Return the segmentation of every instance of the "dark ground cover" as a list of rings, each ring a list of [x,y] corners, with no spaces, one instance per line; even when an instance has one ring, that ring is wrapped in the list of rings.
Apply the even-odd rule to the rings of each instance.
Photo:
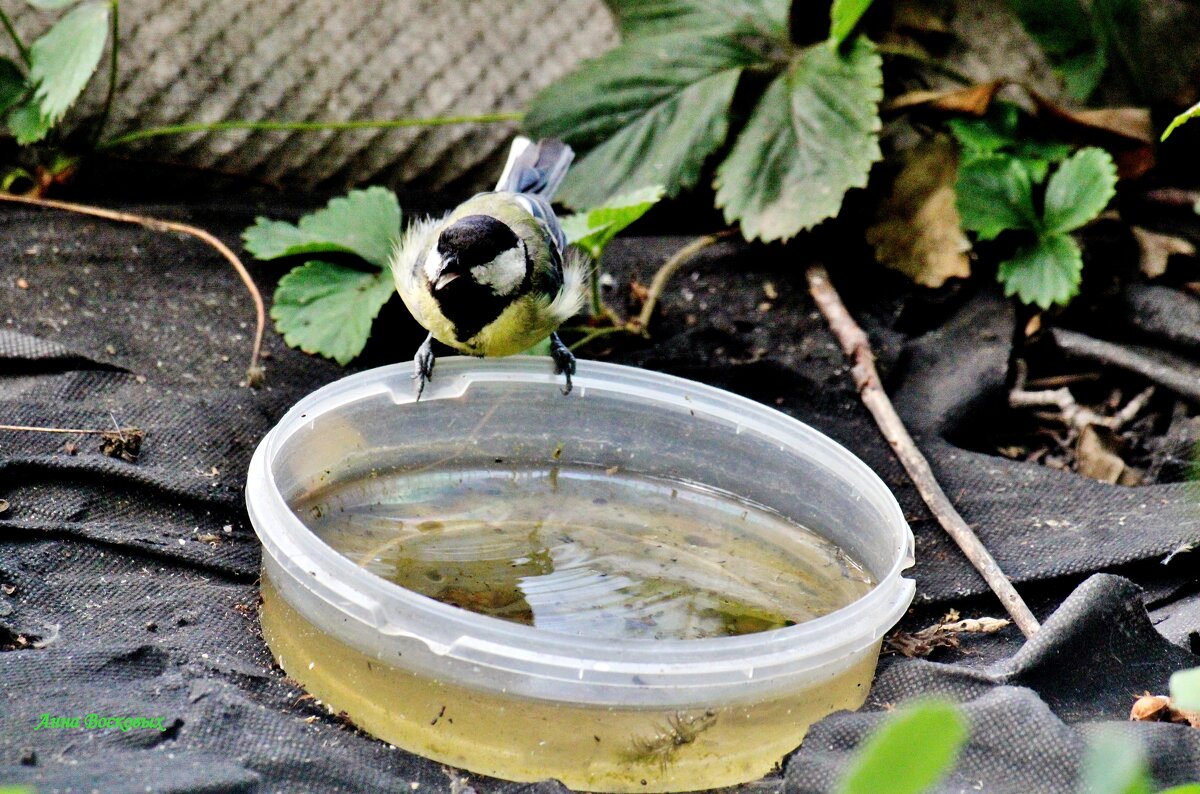
[[[190,239],[41,210],[2,208],[0,220],[0,423],[66,427],[137,426],[147,431],[139,459],[133,464],[100,454],[96,438],[0,431],[0,653],[0,780],[24,781],[42,790],[166,790],[450,790],[452,777],[440,767],[358,733],[315,706],[274,667],[255,618],[259,546],[241,507],[244,472],[253,448],[291,403],[346,371],[288,348],[268,333],[267,384],[257,391],[239,387],[251,343],[253,310],[235,276],[217,255]],[[1192,487],[1182,481],[1121,487],[995,452],[1012,444],[1005,402],[1014,343],[1024,347],[1026,321],[984,277],[938,292],[918,292],[866,261],[864,251],[819,237],[782,250],[721,243],[683,269],[667,293],[650,341],[610,335],[581,354],[669,372],[735,391],[785,411],[845,444],[878,472],[900,501],[917,537],[917,602],[901,627],[919,630],[953,607],[966,617],[1002,616],[1000,607],[929,515],[857,397],[840,351],[804,289],[803,264],[821,254],[859,321],[870,331],[888,389],[947,492],[1047,624],[1039,638],[1025,645],[1013,626],[919,660],[885,656],[866,711],[822,720],[781,772],[748,789],[830,791],[852,748],[891,704],[918,693],[935,693],[964,702],[974,735],[946,791],[1069,791],[1088,737],[1110,720],[1146,744],[1159,783],[1200,780],[1200,734],[1186,726],[1123,722],[1137,692],[1164,692],[1171,671],[1200,663],[1200,579],[1191,545],[1200,542],[1200,516]],[[129,185],[119,168],[76,188],[82,198],[202,225],[232,245],[257,213],[292,219],[321,201],[238,190],[236,199],[198,201],[164,189],[160,203],[131,206]],[[1099,266],[1093,288],[1058,322],[1083,332],[1200,358],[1195,341],[1106,321],[1105,307],[1129,298],[1128,281]],[[603,268],[613,276],[610,303],[624,310],[631,278],[643,282],[687,238],[636,236],[614,242]],[[354,370],[410,358],[424,334],[393,299]],[[167,732],[33,731],[40,715],[89,712],[166,717]],[[1058,375],[1072,368],[1043,333],[1030,360]],[[557,783],[522,786],[472,777],[476,791],[554,790]],[[1195,415],[1195,406],[1160,392],[1155,415]],[[285,267],[256,263],[251,268],[267,295]],[[1127,400],[1143,381],[1100,368]],[[1167,432],[1157,419],[1140,432],[1146,443]]]

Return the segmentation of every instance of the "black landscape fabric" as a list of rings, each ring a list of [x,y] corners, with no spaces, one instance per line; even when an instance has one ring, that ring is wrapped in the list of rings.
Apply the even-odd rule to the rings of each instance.
[[[99,436],[0,431],[0,781],[26,783],[41,791],[462,791],[448,770],[346,727],[309,700],[274,667],[257,623],[259,547],[243,509],[244,474],[254,446],[295,400],[346,373],[332,363],[291,350],[269,332],[266,387],[240,387],[253,333],[252,307],[236,276],[217,255],[191,238],[32,209],[4,209],[0,219],[0,424],[114,430],[135,425],[146,433],[134,463],[101,453]],[[939,307],[939,323],[901,330],[909,298],[896,282],[850,289],[874,278],[843,278],[851,308],[871,333],[890,392],[953,500],[1046,621],[1041,635],[1026,645],[1012,627],[930,661],[885,657],[865,711],[820,721],[782,770],[749,788],[793,792],[831,792],[855,747],[892,704],[914,695],[941,695],[964,703],[973,737],[945,791],[1070,791],[1089,735],[1115,728],[1144,744],[1159,784],[1200,780],[1200,733],[1183,725],[1124,722],[1136,692],[1165,692],[1171,671],[1196,665],[1200,618],[1195,553],[1181,550],[1200,541],[1194,496],[1183,483],[1123,488],[955,446],[963,424],[1002,398],[1015,319],[1011,307],[987,289],[965,291]],[[677,278],[651,343],[618,346],[608,358],[698,379],[773,405],[823,431],[863,458],[896,493],[916,533],[918,604],[903,626],[919,629],[953,606],[967,617],[1002,616],[999,605],[928,514],[856,395],[841,353],[808,297],[796,262],[730,243],[710,249]],[[198,223],[232,244],[257,213],[294,218],[300,210],[283,206],[179,206],[140,207],[150,214]],[[357,368],[410,359],[423,335],[393,300]],[[615,243],[605,264],[621,285],[634,274],[644,282],[681,238],[636,238]],[[92,713],[163,718],[164,731],[34,730],[41,716]],[[1142,334],[1166,336],[1178,354],[1196,335],[1157,315]],[[559,791],[559,783],[520,785],[469,776],[477,792]],[[287,266],[269,263],[253,267],[266,294]],[[777,296],[762,308],[765,281]]]

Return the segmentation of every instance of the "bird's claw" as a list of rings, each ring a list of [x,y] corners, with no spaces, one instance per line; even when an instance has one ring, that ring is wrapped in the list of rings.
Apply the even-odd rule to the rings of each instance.
[[[550,353],[555,365],[555,374],[565,374],[565,385],[561,390],[564,395],[570,394],[573,388],[572,377],[576,370],[576,358],[562,341],[556,332],[550,335]]]
[[[435,358],[432,348],[432,335],[429,335],[419,348],[414,358],[414,371],[412,378],[418,381],[417,386],[416,401],[420,400],[427,382],[431,380],[435,363]]]

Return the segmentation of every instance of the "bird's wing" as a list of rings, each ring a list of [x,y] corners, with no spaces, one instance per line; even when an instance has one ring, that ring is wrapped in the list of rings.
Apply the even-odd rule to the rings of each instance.
[[[509,157],[496,188],[498,192],[520,193],[537,197],[547,202],[551,200],[562,182],[575,155],[570,146],[558,139],[544,139],[535,143],[522,136],[514,140]]]

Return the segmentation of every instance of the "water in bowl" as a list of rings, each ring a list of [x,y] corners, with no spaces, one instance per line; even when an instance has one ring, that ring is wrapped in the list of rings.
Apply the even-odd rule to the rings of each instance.
[[[696,639],[752,633],[784,627],[824,615],[857,600],[874,585],[866,571],[838,547],[774,511],[701,486],[582,466],[495,467],[383,472],[321,489],[292,507],[322,540],[366,569],[405,588],[461,608],[559,633],[619,639]]]

